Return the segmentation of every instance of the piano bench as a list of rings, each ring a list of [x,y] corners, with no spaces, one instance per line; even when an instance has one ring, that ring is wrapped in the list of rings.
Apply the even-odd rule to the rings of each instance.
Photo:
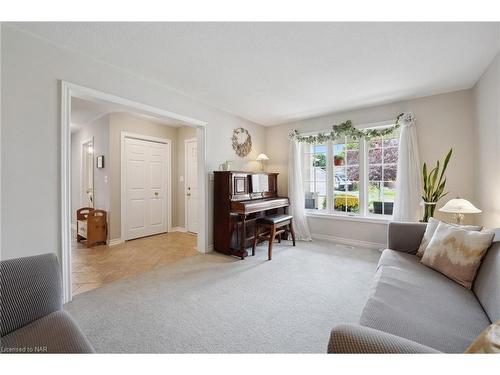
[[[279,235],[278,240],[281,244],[281,234],[288,230],[291,234],[294,247],[295,245],[295,235],[293,227],[293,216],[282,214],[275,214],[262,217],[257,219],[255,225],[255,230],[253,238],[252,255],[253,257],[255,254],[255,250],[258,239],[264,238],[269,241],[268,254],[268,260],[272,260],[272,255],[273,243],[277,235]],[[266,230],[261,234],[261,229]]]

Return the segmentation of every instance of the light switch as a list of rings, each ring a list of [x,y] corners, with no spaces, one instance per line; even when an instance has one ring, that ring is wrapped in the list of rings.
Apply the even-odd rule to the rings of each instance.
[[[108,177],[106,174],[104,177],[104,183],[108,183]]]

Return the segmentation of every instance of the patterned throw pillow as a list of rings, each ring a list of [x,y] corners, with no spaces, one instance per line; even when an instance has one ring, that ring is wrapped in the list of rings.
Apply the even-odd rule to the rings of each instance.
[[[469,231],[447,224],[440,222],[437,227],[433,236],[421,260],[423,264],[443,274],[466,288],[470,289],[474,280],[482,259],[493,240],[495,233],[488,231]]]
[[[440,221],[431,217],[428,223],[420,245],[416,255],[420,258],[422,257]],[[476,231],[481,231],[483,226],[466,225],[448,224],[465,230]]]
[[[474,341],[467,349],[464,353],[482,353],[480,354],[489,353],[500,353],[500,320],[487,327]]]

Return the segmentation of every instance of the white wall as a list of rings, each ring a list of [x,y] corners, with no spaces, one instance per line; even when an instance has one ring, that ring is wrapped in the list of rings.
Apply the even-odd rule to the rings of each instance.
[[[94,142],[94,208],[109,211],[110,203],[109,183],[105,181],[109,175],[109,129],[108,116],[104,116],[84,126],[77,131],[71,134],[71,181],[72,221],[76,226],[76,210],[82,207],[82,179],[82,143],[92,138]],[[100,169],[96,168],[96,160],[99,155],[104,155],[105,164],[105,168]]]
[[[479,218],[478,222],[484,226],[496,228],[500,227],[500,118],[499,114],[500,108],[500,53],[496,57],[473,89],[475,109],[475,140],[476,144],[475,163],[475,203],[483,211]]]
[[[191,99],[153,81],[145,79],[127,71],[97,61],[81,54],[44,41],[10,26],[2,26],[2,78],[2,161],[2,217],[10,219],[2,221],[2,255],[5,259],[51,252],[61,255],[60,172],[60,80],[64,80],[207,122],[207,171],[217,170],[219,164],[228,159],[233,160],[235,169],[257,169],[256,156],[266,150],[265,129],[258,125]],[[247,128],[251,133],[254,147],[252,152],[243,160],[233,153],[230,139],[233,129],[241,126]],[[213,184],[207,173],[208,197],[208,243],[212,244],[213,220]]]
[[[332,125],[351,119],[354,125],[370,123],[394,119],[400,113],[407,111],[414,111],[417,121],[417,129],[420,155],[421,161],[434,164],[436,160],[444,157],[449,148],[453,147],[454,153],[447,172],[449,198],[459,195],[473,201],[474,197],[473,120],[472,89],[455,92],[357,110],[333,114],[268,128],[267,137],[267,151],[270,158],[267,169],[279,172],[279,192],[285,194],[287,190],[288,144],[287,135],[292,128],[301,131],[319,131],[331,128]],[[386,224],[374,223],[360,223],[352,221],[310,218],[309,222],[313,233],[376,243],[386,243]],[[436,217],[449,218],[442,214],[436,213]],[[447,199],[443,199],[437,207],[445,203]],[[467,220],[473,220],[469,216]]]

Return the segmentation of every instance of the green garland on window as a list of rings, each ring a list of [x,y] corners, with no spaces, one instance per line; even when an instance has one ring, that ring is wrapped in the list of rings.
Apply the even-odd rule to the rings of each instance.
[[[364,130],[355,128],[350,120],[348,120],[338,125],[332,125],[332,131],[328,133],[320,133],[316,135],[303,136],[296,130],[292,130],[289,135],[290,139],[299,142],[304,142],[310,144],[320,144],[346,136],[354,140],[362,138],[369,140],[392,134],[397,129],[400,127],[400,121],[410,122],[414,122],[414,117],[412,113],[403,113],[398,115],[394,125],[390,127],[381,129],[368,129]]]

